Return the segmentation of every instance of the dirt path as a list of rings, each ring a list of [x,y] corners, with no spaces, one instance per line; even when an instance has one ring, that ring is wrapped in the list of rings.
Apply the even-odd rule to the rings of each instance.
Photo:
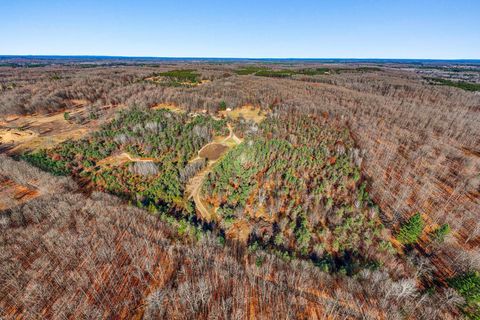
[[[204,204],[201,199],[201,187],[206,177],[211,171],[214,165],[220,158],[215,160],[209,161],[206,167],[198,173],[187,183],[186,192],[188,199],[193,199],[197,209],[203,219],[210,221],[212,217],[209,211]],[[226,146],[228,148],[225,153],[234,146],[227,143],[228,139],[234,141],[234,145],[242,144],[242,140],[235,135],[232,128],[230,124],[227,124],[229,131],[229,135],[220,142],[212,142],[206,145],[199,150],[199,152],[209,145],[213,143],[219,143]],[[193,161],[201,158],[198,155]]]
[[[213,161],[208,164],[206,168],[205,168],[190,180],[189,184],[191,186],[190,190],[187,188],[187,192],[190,191],[189,200],[193,198],[196,207],[202,218],[207,221],[211,221],[213,217],[211,215],[209,211],[205,206],[202,201],[200,196],[201,186],[202,186],[206,176],[210,173],[213,165],[217,161]]]
[[[229,130],[229,135],[220,141],[213,141],[203,146],[198,152],[199,155],[202,151],[203,150],[210,145],[215,144],[222,144],[227,146],[228,148],[228,140],[232,140],[236,143],[234,144],[237,145],[241,143],[243,141],[235,135],[233,131],[233,129],[230,124],[227,124],[227,126]],[[194,158],[197,159],[201,157],[199,157]]]
[[[130,156],[130,154],[124,152],[120,154],[112,155],[99,161],[97,164],[101,166],[108,165],[118,166],[127,162],[152,162],[156,159],[150,158],[137,158]]]
[[[127,153],[125,152],[120,155],[122,157],[124,157],[133,162],[152,162],[155,160],[152,158],[133,158]]]

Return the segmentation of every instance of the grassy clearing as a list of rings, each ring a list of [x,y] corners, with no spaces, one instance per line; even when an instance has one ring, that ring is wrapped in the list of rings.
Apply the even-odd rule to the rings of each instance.
[[[183,70],[173,70],[159,73],[155,73],[149,77],[145,78],[145,80],[153,83],[162,85],[167,86],[193,86],[197,85],[201,83],[200,78],[200,74],[191,69],[187,69]]]
[[[438,78],[425,78],[430,84],[437,85],[441,85],[459,88],[464,90],[473,92],[480,91],[480,84],[478,83],[473,83],[462,81],[454,81],[446,79]]]
[[[237,120],[241,118],[253,121],[258,124],[259,123],[263,121],[266,117],[266,113],[259,108],[251,105],[244,105],[244,106],[228,111],[226,110],[218,112],[223,116],[228,117],[234,120]]]
[[[24,143],[34,138],[39,135],[37,133],[31,130],[21,130],[17,128],[0,128],[0,144],[1,144],[13,143],[11,144],[19,143],[17,144]]]

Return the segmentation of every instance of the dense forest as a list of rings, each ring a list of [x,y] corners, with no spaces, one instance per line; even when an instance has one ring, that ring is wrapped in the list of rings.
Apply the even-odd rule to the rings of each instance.
[[[458,71],[387,64],[217,64],[184,62],[176,64],[44,64],[32,67],[7,65],[0,68],[0,151],[9,155],[0,155],[0,217],[1,237],[0,314],[6,318],[84,318],[269,319],[280,314],[288,319],[342,318],[353,319],[448,319],[480,317],[480,255],[480,148],[480,96],[475,91],[478,83],[440,77],[448,71],[462,79],[462,66]]]
[[[254,239],[307,256],[313,254],[318,261],[327,256],[348,260],[358,255],[367,261],[393,249],[383,235],[383,227],[378,215],[378,208],[368,195],[366,182],[362,179],[360,166],[362,159],[346,127],[332,127],[324,118],[303,116],[292,118],[275,110],[254,132],[248,131],[248,139],[225,156],[216,166],[205,182],[202,193],[224,225],[229,226],[241,220],[247,221],[243,228],[250,228]],[[349,270],[353,267],[351,263],[346,266]]]

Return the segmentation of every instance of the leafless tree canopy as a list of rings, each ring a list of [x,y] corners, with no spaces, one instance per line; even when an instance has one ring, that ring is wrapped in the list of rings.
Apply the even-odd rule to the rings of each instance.
[[[447,291],[432,295],[422,295],[411,278],[394,280],[386,273],[378,271],[365,271],[355,278],[341,277],[322,272],[310,263],[301,261],[285,262],[273,255],[262,252],[246,255],[232,246],[221,246],[215,237],[206,234],[200,241],[179,237],[174,228],[142,210],[124,204],[117,198],[101,193],[93,193],[88,197],[78,192],[73,182],[66,179],[49,176],[24,163],[16,163],[3,157],[0,167],[3,171],[6,166],[18,166],[24,169],[7,175],[18,182],[37,177],[36,187],[56,186],[56,192],[39,197],[27,203],[1,213],[0,306],[3,315],[9,318],[21,317],[30,319],[45,318],[55,319],[120,317],[127,318],[142,316],[146,319],[168,318],[173,319],[243,319],[250,316],[261,319],[279,316],[289,319],[308,319],[319,315],[346,318],[399,318],[406,312],[411,315],[442,319],[449,318],[460,299],[454,292]],[[363,303],[368,296],[369,304]]]
[[[152,75],[175,67],[160,64],[144,66],[100,66],[58,65],[35,68],[0,67],[0,103],[1,127],[8,127],[8,116],[66,111],[85,104],[94,116],[104,108],[140,107],[149,108],[162,103],[174,104],[188,112],[216,112],[223,103],[232,108],[250,104],[283,119],[307,114],[348,127],[356,146],[349,155],[369,182],[368,191],[380,209],[382,223],[391,231],[396,231],[403,222],[418,211],[425,217],[427,226],[449,225],[452,231],[442,244],[434,244],[426,237],[420,238],[414,249],[394,259],[380,269],[366,269],[352,277],[324,272],[310,261],[285,261],[272,252],[261,250],[251,252],[237,244],[221,245],[215,235],[186,232],[180,222],[151,215],[111,195],[84,189],[68,177],[55,177],[23,162],[0,154],[0,179],[35,191],[35,197],[28,201],[8,203],[0,215],[0,315],[7,319],[94,319],[111,318],[180,319],[270,319],[274,318],[297,319],[454,319],[462,316],[459,307],[466,301],[445,284],[447,278],[480,268],[480,94],[451,87],[432,85],[415,72],[390,66],[367,72],[346,72],[318,75],[297,75],[281,78],[236,74],[237,65],[185,64],[174,68],[196,69],[204,83],[194,86],[167,86],[148,81]],[[180,169],[180,180],[184,184],[205,167],[205,160],[197,160]],[[128,170],[139,175],[155,175],[159,169],[156,163],[146,161],[133,163]],[[243,137],[258,134],[258,125],[240,119],[236,128]],[[211,131],[197,125],[192,132],[206,141],[212,139]],[[440,283],[434,293],[426,293],[424,288],[436,279]],[[119,134],[112,139],[119,144],[129,143],[129,135]],[[141,130],[161,132],[157,123],[147,123]],[[292,135],[285,138],[295,145],[299,137]],[[265,202],[266,194],[258,192],[258,202]],[[335,152],[346,152],[338,144]]]

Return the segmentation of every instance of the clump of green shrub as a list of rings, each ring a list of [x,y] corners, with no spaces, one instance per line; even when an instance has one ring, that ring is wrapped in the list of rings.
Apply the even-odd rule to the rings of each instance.
[[[449,224],[444,224],[434,230],[432,235],[432,239],[437,242],[441,243],[444,242],[445,238],[451,231]]]
[[[397,236],[397,240],[404,244],[411,244],[416,243],[418,239],[422,233],[424,228],[424,223],[423,219],[420,214],[421,213],[416,213],[402,225],[399,232]]]
[[[473,319],[480,319],[480,276],[479,272],[468,272],[464,274],[458,276],[449,280],[449,284],[456,289],[459,294],[465,299],[466,303],[464,310],[467,315],[468,316]]]
[[[222,100],[219,105],[219,110],[222,111],[226,110],[227,109],[227,105],[225,101]]]
[[[26,161],[39,168],[45,171],[51,172],[53,174],[58,176],[67,175],[71,172],[67,168],[65,161],[54,160],[50,158],[45,150],[41,150],[33,153],[27,153],[22,155],[21,158]]]

